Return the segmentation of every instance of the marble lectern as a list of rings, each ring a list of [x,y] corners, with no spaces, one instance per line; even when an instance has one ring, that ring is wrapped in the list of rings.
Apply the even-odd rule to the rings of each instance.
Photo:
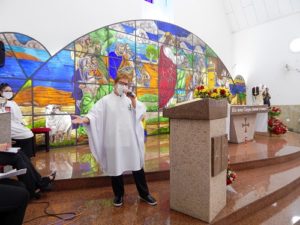
[[[171,209],[175,210],[207,222],[211,222],[226,204],[226,173],[228,156],[227,147],[226,124],[225,119],[227,116],[227,100],[204,99],[188,102],[170,108],[164,109],[163,115],[170,118],[170,205]]]
[[[11,114],[9,113],[0,113],[0,150],[1,148],[5,148],[8,147],[6,146],[11,144]]]

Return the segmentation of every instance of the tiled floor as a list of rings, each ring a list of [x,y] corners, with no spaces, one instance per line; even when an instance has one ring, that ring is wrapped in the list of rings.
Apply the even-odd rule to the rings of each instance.
[[[38,152],[37,156],[32,159],[37,169],[44,175],[48,174],[52,170],[57,170],[57,179],[66,179],[90,177],[105,175],[99,168],[87,145],[82,145],[55,149],[51,149],[49,153],[42,151]],[[300,134],[294,133],[288,133],[283,136],[275,137],[271,137],[264,135],[256,135],[255,140],[244,144],[229,144],[229,155],[231,163],[241,162],[262,159],[284,155],[300,151]],[[160,136],[149,136],[146,143],[145,166],[145,172],[156,171],[169,170],[169,135],[162,135]]]
[[[153,182],[149,183],[150,190],[158,202],[158,206],[150,206],[145,203],[138,200],[137,193],[134,185],[126,185],[125,188],[126,193],[123,206],[119,208],[115,208],[112,204],[112,192],[110,187],[54,192],[47,193],[42,201],[51,203],[47,211],[53,213],[72,212],[78,213],[78,217],[64,223],[57,218],[53,217],[44,217],[25,224],[32,225],[57,224],[88,225],[179,225],[202,225],[206,223],[170,209],[169,200],[169,181],[161,181],[159,182]],[[287,196],[270,206],[238,222],[224,225],[293,225],[300,217],[300,189],[298,188]],[[46,215],[43,211],[46,205],[41,203],[33,202],[29,204],[24,221],[28,221],[39,216]],[[65,215],[66,218],[71,215]]]
[[[125,225],[142,225],[140,224],[151,225],[169,224],[176,225],[188,225],[195,224],[199,225],[206,224],[177,212],[169,210],[169,181],[164,181],[162,182],[154,182],[149,184],[151,192],[158,202],[158,206],[150,206],[145,203],[138,200],[135,185],[125,185],[125,191],[126,193],[123,206],[119,208],[113,207],[111,199],[112,195],[110,187],[84,190],[78,190],[63,192],[52,192],[48,193],[46,198],[43,198],[43,201],[50,201],[50,206],[49,211],[57,213],[75,211],[82,213],[80,216],[69,223],[73,225]],[[26,221],[44,214],[43,211],[45,204],[30,204],[27,210],[25,220]],[[49,224],[60,221],[56,218],[49,218],[39,219],[28,224],[28,225]],[[55,223],[59,225],[64,223]]]
[[[106,187],[63,191],[50,192],[43,195],[42,201],[50,201],[49,211],[55,213],[75,211],[80,215],[74,219],[66,222],[61,222],[58,218],[52,217],[41,218],[28,223],[29,225],[38,224],[76,224],[134,225],[142,224],[149,225],[153,224],[158,225],[191,225],[196,224],[200,225],[205,223],[170,209],[169,200],[169,181],[148,182],[151,192],[158,201],[158,206],[152,207],[138,200],[135,185],[125,185],[125,205],[120,208],[112,207],[112,191],[110,186]],[[299,158],[291,161],[256,169],[238,171],[238,178],[232,185],[233,190],[227,192],[227,207],[221,211],[217,218],[222,218],[267,195],[300,178],[300,163]],[[40,152],[34,161],[39,170],[43,173],[47,173],[51,169],[57,169],[58,178],[63,179],[104,175],[99,169],[89,151],[88,146],[78,146],[59,149],[53,149],[48,153]],[[260,135],[256,137],[254,141],[243,144],[229,144],[229,153],[231,162],[241,162],[279,156],[300,151],[300,134],[289,133],[284,136],[278,137],[272,137]],[[236,223],[229,225],[292,225],[300,219],[300,189],[296,188],[285,197],[277,201],[272,205],[251,215]],[[168,135],[162,136],[149,137],[146,146],[146,171],[169,170],[169,152]],[[46,204],[31,202],[27,210],[25,220],[26,221],[44,214],[43,209]]]

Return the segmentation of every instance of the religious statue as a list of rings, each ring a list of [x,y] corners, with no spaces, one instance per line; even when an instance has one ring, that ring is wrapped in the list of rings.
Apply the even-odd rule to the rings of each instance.
[[[261,105],[265,104],[263,102],[263,97],[262,93],[263,93],[264,86],[257,86],[252,88],[253,104],[256,105]]]
[[[267,88],[263,91],[262,96],[263,94],[263,100],[264,104],[268,105],[269,108],[270,106],[270,102],[271,96],[269,92],[269,89]]]

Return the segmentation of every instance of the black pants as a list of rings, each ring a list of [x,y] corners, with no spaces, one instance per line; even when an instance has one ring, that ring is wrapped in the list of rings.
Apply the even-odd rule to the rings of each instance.
[[[132,171],[132,172],[135,182],[138,192],[141,197],[146,197],[149,193],[144,171],[143,169],[136,171]],[[113,191],[115,196],[123,196],[124,194],[124,188],[123,175],[119,175],[121,176],[112,176],[111,178]]]
[[[16,169],[22,169],[26,168],[28,170],[25,174],[18,176],[18,180],[22,182],[26,187],[32,197],[33,197],[34,194],[36,189],[48,184],[44,184],[43,178],[41,176],[36,170],[32,164],[29,158],[21,151],[20,150],[17,154],[12,153],[0,152],[0,164],[5,165],[10,165]]]
[[[13,141],[17,142],[13,144],[13,147],[20,147],[22,151],[23,151],[28,158],[32,158],[30,157],[34,156],[34,150],[33,137],[30,138],[24,139],[13,139]]]
[[[20,225],[22,224],[26,209],[29,199],[29,194],[25,188],[16,181],[14,180],[5,179],[0,181],[0,220],[1,225]]]

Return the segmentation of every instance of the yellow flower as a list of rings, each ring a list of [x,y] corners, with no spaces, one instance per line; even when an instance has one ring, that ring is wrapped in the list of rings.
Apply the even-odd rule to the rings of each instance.
[[[224,98],[228,98],[230,97],[230,93],[229,89],[228,89],[224,87],[216,87],[212,89],[209,89],[207,86],[201,85],[197,87],[196,87],[194,91],[194,98],[210,98],[217,99]]]

